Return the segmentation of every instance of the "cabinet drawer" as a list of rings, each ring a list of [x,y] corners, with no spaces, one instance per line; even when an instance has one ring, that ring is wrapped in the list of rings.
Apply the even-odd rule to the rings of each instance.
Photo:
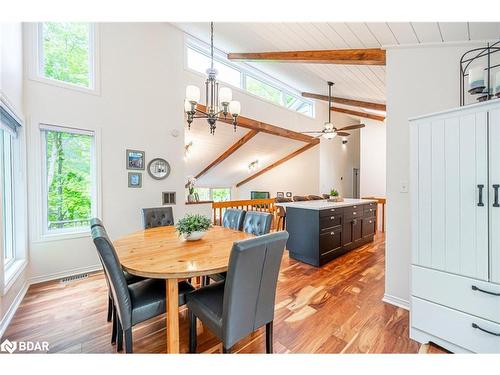
[[[345,218],[350,218],[363,217],[364,213],[364,206],[362,205],[356,205],[352,206],[346,207],[344,209],[344,214]]]
[[[364,208],[364,215],[365,217],[372,216],[376,216],[376,213],[377,209],[378,208],[367,205]]]
[[[500,295],[496,296],[488,293],[493,293],[500,294],[500,285],[490,283],[448,273],[416,266],[412,266],[412,295],[447,306],[454,309],[500,323]]]
[[[334,214],[330,216],[324,216],[320,218],[319,226],[321,231],[325,230],[326,229],[341,225],[342,223],[342,216],[340,215]]]
[[[365,209],[368,208],[376,209],[377,207],[377,202],[370,202],[366,204],[365,205]]]
[[[343,212],[343,207],[339,207],[341,208],[332,208],[320,210],[320,217],[329,216],[337,216],[342,214]]]
[[[362,222],[362,235],[363,237],[375,234],[375,218],[373,217],[369,218],[364,218]]]
[[[493,334],[500,334],[500,324],[495,323],[436,304],[415,297],[411,297],[411,323],[412,327],[422,331],[470,351],[478,353],[500,353],[500,337]],[[490,332],[490,333],[480,330],[482,329]]]
[[[332,250],[340,248],[342,246],[341,241],[341,227],[337,227],[330,230],[331,231],[327,231],[320,235],[319,245],[319,252],[320,256],[323,254],[327,253]]]

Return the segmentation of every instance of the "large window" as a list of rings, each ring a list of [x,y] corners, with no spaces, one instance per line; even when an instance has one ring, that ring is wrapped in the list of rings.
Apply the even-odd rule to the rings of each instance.
[[[231,200],[231,188],[215,188],[195,187],[195,193],[197,193],[199,197],[200,201],[212,201],[216,202],[227,201]]]
[[[89,221],[96,212],[95,198],[96,194],[95,161],[95,137],[93,132],[81,130],[69,129],[46,125],[41,125],[44,155],[44,200],[45,206],[44,215],[45,233],[70,232],[88,230]]]
[[[1,166],[0,176],[2,187],[2,195],[1,199],[2,203],[2,222],[3,226],[2,230],[3,236],[3,245],[2,243],[4,262],[4,266],[8,267],[11,262],[15,259],[14,226],[14,194],[13,171],[13,152],[12,148],[13,137],[6,130],[0,130],[0,162]]]
[[[93,24],[85,23],[67,23],[48,22],[39,24],[38,32],[39,42],[39,74],[46,78],[88,88],[94,88],[94,70],[93,72],[94,60],[94,39]]]
[[[214,56],[214,66],[218,72],[217,78],[222,82],[244,90],[265,100],[311,117],[314,117],[314,106],[313,102],[300,97],[300,93],[273,79],[265,74],[250,67],[244,68],[242,64],[237,65],[218,55]],[[206,70],[210,65],[210,58],[208,53],[200,46],[192,47],[191,45],[187,47],[187,67],[199,73],[206,74]]]

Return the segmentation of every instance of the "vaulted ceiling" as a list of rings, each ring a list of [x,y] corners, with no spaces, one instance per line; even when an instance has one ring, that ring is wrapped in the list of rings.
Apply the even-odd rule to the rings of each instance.
[[[323,23],[215,23],[215,46],[225,52],[255,52],[299,50],[341,49],[346,48],[371,48],[392,45],[438,43],[462,41],[479,41],[500,39],[500,22],[423,22],[380,22],[376,23],[350,22],[327,22]],[[380,102],[385,102],[385,66],[355,66],[320,64],[277,64],[260,62],[251,64],[301,91],[309,91],[322,93],[326,91],[325,81],[330,80],[336,82],[334,94],[343,97]],[[176,26],[193,36],[208,43],[209,27],[208,23],[177,23]]]

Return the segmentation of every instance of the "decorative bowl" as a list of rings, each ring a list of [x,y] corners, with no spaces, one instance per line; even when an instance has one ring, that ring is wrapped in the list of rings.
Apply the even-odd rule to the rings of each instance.
[[[183,238],[187,241],[193,241],[200,240],[206,233],[206,231],[193,231],[192,233],[188,234],[182,234]]]

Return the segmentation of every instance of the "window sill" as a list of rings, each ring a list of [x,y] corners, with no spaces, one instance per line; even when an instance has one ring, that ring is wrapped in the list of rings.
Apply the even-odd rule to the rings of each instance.
[[[2,295],[5,295],[12,286],[16,281],[26,267],[28,263],[26,259],[21,259],[13,261],[9,266],[5,269],[4,276],[4,286],[2,291]]]
[[[85,230],[74,232],[64,232],[47,234],[43,234],[38,240],[34,241],[34,243],[41,243],[57,241],[67,240],[90,237],[90,231],[87,229],[83,229]]]
[[[96,88],[92,88],[81,86],[74,84],[66,82],[53,79],[40,76],[36,75],[38,76],[33,76],[29,77],[30,80],[36,82],[65,89],[68,89],[89,94],[97,96],[101,96],[100,91],[96,86]]]

